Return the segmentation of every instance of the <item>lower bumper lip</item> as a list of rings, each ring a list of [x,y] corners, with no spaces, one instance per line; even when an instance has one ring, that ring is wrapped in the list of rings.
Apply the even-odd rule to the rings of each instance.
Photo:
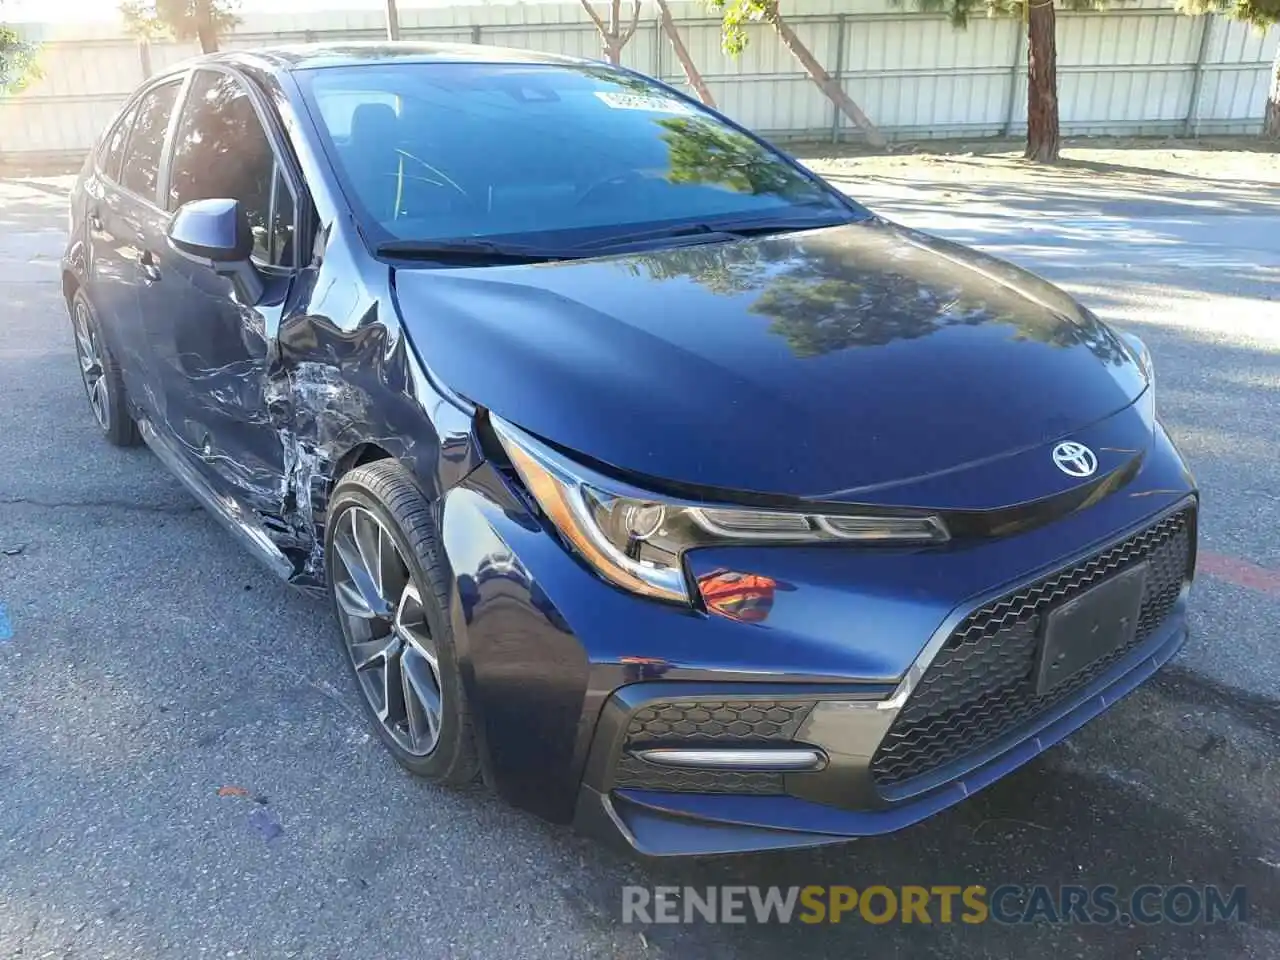
[[[782,749],[723,749],[655,748],[636,752],[638,757],[649,762],[664,766],[709,769],[723,769],[759,771],[820,771],[826,764],[826,758],[821,750],[806,748]]]

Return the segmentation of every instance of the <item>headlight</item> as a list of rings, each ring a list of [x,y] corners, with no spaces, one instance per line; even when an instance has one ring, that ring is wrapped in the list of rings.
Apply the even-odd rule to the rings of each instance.
[[[1128,332],[1121,332],[1120,335],[1138,365],[1142,371],[1150,387],[1154,387],[1155,375],[1153,361],[1149,349],[1144,341],[1136,335]]]
[[[900,516],[823,514],[704,505],[658,497],[603,476],[567,458],[500,419],[491,416],[491,424],[514,467],[543,512],[573,549],[603,578],[636,594],[689,604],[690,596],[681,558],[687,549],[718,543],[788,542],[805,543],[828,541],[901,544],[945,542],[950,536],[940,518],[930,515]]]

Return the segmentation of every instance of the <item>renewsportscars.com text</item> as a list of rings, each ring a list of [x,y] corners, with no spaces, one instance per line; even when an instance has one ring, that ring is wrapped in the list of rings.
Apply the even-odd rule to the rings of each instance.
[[[1125,891],[1113,885],[1061,886],[1004,884],[992,887],[973,885],[897,886],[872,885],[860,888],[845,885],[680,887],[674,886],[627,886],[622,888],[622,919],[625,924],[702,923],[815,924],[848,922],[926,924],[1032,924],[1192,924],[1247,920],[1247,890],[1243,887],[1144,884]]]

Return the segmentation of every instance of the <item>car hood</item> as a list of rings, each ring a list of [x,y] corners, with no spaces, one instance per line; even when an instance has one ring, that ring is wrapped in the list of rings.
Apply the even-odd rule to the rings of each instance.
[[[538,436],[619,470],[686,486],[825,500],[894,500],[869,494],[985,465],[1072,435],[1129,407],[1145,388],[1144,376],[1116,335],[1053,286],[1001,260],[877,219],[772,237],[533,265],[454,269],[398,269],[394,280],[401,317],[425,364],[447,387]],[[1042,492],[1014,490],[1001,499],[1032,500]]]

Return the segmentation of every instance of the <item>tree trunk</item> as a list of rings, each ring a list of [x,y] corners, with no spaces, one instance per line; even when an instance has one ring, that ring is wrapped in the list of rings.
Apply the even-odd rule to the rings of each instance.
[[[609,63],[619,66],[623,49],[637,30],[641,9],[641,0],[633,0],[631,23],[624,29],[621,23],[621,0],[610,0],[608,24],[597,14],[590,0],[579,0],[593,23],[601,39],[604,56]]]
[[[213,53],[218,51],[218,41],[216,33],[212,25],[204,19],[198,23],[196,28],[197,38],[201,48],[202,53]]]
[[[212,53],[218,51],[218,40],[209,0],[196,0],[193,11],[196,36],[201,48],[202,53]]]
[[[1025,159],[1051,164],[1059,159],[1060,143],[1060,131],[1056,76],[1056,15],[1053,0],[1028,0],[1028,126]]]
[[[683,70],[686,79],[703,104],[715,109],[716,105],[714,98],[693,61],[683,41],[678,32],[666,0],[656,0],[660,12],[662,27]]]
[[[147,79],[151,77],[153,72],[150,39],[145,36],[141,36],[137,41],[139,57],[143,78]]]
[[[886,141],[866,115],[844,91],[839,82],[830,76],[775,8],[769,19],[783,44],[802,65],[811,79],[823,92],[865,135],[868,143],[876,147],[884,147]]]
[[[608,33],[604,38],[604,51],[607,61],[614,65],[621,65],[621,46],[618,42],[620,31],[620,16],[621,0],[610,0],[609,13]]]
[[[392,41],[396,41],[400,40],[400,27],[396,0],[385,0],[385,14],[387,38]]]
[[[1280,140],[1280,50],[1278,50],[1274,61],[1272,81],[1264,115],[1263,136],[1272,139]]]

